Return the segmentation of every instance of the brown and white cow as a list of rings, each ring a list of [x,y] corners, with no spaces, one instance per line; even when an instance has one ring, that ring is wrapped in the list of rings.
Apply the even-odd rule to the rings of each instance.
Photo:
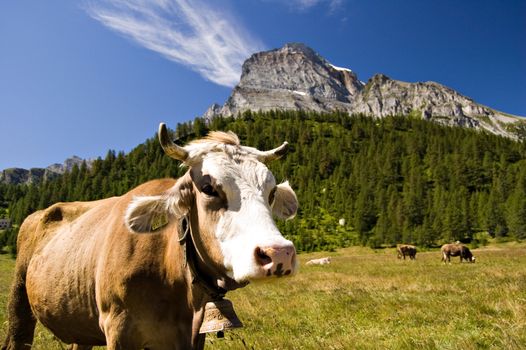
[[[415,260],[417,251],[416,247],[412,245],[402,244],[397,244],[397,255],[398,259],[404,258],[404,261],[407,255],[411,260]]]
[[[451,256],[455,257],[456,256],[460,256],[460,263],[464,260],[471,262],[475,262],[475,258],[472,254],[468,247],[462,244],[458,243],[454,243],[450,244],[444,244],[441,248],[442,259],[441,260],[445,263],[451,261]]]
[[[34,327],[37,319],[61,340],[72,345],[71,349],[90,349],[94,345],[107,345],[107,349],[203,349],[205,336],[199,333],[205,304],[218,296],[253,281],[294,274],[297,268],[294,245],[280,234],[272,216],[286,219],[294,216],[298,207],[296,195],[287,183],[278,184],[264,162],[278,158],[286,152],[286,143],[274,150],[264,152],[250,147],[241,146],[236,134],[213,132],[206,138],[182,147],[176,145],[169,139],[165,125],[161,123],[159,137],[166,154],[183,162],[189,169],[182,178],[150,181],[121,196],[90,202],[59,203],[29,216],[20,228],[15,276],[9,303],[9,327],[3,349],[29,349],[33,340]]]

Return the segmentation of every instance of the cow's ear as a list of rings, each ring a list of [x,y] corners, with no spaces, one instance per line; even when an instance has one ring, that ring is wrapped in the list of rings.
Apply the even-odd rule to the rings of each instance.
[[[274,215],[280,218],[285,219],[290,219],[294,217],[298,209],[298,201],[295,193],[292,189],[287,181],[276,186],[276,188],[274,196],[274,200],[272,204],[272,211]]]
[[[124,219],[125,223],[129,230],[135,233],[148,233],[157,232],[169,223],[174,217],[179,218],[187,214],[191,204],[192,192],[192,184],[189,176],[184,176],[169,190],[161,195],[155,196],[139,196],[135,197],[128,206]]]
[[[129,230],[135,233],[145,233],[154,232],[166,225],[169,221],[169,212],[167,211],[166,198],[163,196],[139,196],[134,198],[127,208],[125,216],[125,223]]]

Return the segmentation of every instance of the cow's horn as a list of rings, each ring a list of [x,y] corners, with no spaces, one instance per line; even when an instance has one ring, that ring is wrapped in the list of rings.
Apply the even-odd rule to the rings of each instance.
[[[188,152],[183,148],[175,144],[171,139],[168,134],[166,126],[164,123],[160,123],[158,135],[159,141],[165,153],[172,158],[182,161],[186,160],[188,156]]]
[[[274,149],[266,151],[261,151],[258,155],[258,159],[263,162],[266,162],[278,159],[285,155],[288,151],[289,148],[287,140],[282,145]]]

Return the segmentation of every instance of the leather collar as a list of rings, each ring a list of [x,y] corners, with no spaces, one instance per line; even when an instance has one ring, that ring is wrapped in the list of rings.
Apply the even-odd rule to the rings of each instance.
[[[179,235],[179,243],[181,244],[183,252],[183,265],[184,267],[188,266],[191,272],[192,278],[192,284],[198,285],[214,300],[222,299],[228,291],[242,287],[249,283],[239,283],[227,276],[219,277],[210,276],[199,269],[198,261],[199,259],[205,264],[207,263],[203,256],[199,251],[195,243],[196,238],[191,226],[188,216],[186,215],[180,220]]]

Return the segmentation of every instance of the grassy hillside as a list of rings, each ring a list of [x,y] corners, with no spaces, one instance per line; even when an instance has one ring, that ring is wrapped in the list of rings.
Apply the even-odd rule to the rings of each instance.
[[[500,244],[474,250],[477,260],[476,264],[460,263],[456,259],[449,265],[441,264],[439,251],[418,252],[416,261],[397,260],[394,249],[373,250],[368,248],[348,248],[331,253],[300,254],[301,270],[296,277],[271,283],[255,284],[228,294],[246,328],[228,332],[224,340],[207,335],[207,349],[426,349],[526,349],[526,244]],[[0,338],[4,337],[6,326],[4,313],[7,289],[14,263],[6,256],[0,256]],[[45,330],[38,328],[34,349],[65,349]],[[330,255],[333,263],[328,266],[304,266],[308,259]]]

